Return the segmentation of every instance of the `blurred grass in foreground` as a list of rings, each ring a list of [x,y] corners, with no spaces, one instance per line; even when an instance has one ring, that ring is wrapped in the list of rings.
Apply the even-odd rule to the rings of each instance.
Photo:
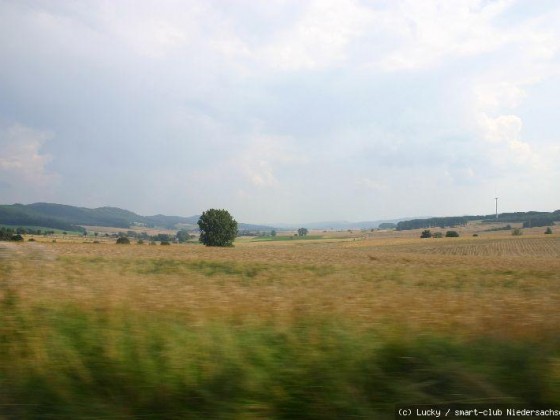
[[[223,322],[197,327],[150,314],[114,309],[110,312],[81,309],[70,304],[53,307],[20,308],[17,295],[7,292],[0,305],[0,413],[7,418],[319,418],[391,418],[394,403],[489,402],[518,402],[536,404],[560,404],[560,351],[557,343],[539,343],[478,338],[467,341],[432,335],[411,337],[404,333],[384,335],[374,331],[356,331],[351,325],[329,318],[301,319],[289,328],[263,324],[229,325]]]

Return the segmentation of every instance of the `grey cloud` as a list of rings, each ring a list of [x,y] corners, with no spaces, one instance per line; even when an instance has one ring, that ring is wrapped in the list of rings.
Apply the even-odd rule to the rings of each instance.
[[[49,200],[89,206],[116,205],[145,213],[195,214],[210,206],[230,207],[243,220],[258,222],[327,219],[361,219],[447,212],[477,212],[486,205],[480,190],[519,188],[515,180],[539,176],[552,180],[560,174],[546,157],[556,155],[555,117],[547,109],[557,109],[556,78],[559,58],[548,50],[559,8],[533,9],[524,19],[516,2],[487,19],[476,10],[458,14],[447,8],[431,30],[429,13],[418,29],[424,40],[411,38],[405,15],[398,10],[412,11],[415,2],[320,2],[276,1],[256,4],[249,2],[126,2],[78,3],[29,1],[0,3],[0,54],[4,64],[0,69],[0,117],[6,127],[18,123],[36,132],[53,134],[30,153],[42,162],[42,173],[56,175],[48,194],[30,189],[24,195],[24,182],[4,172],[0,181],[6,202]],[[523,124],[516,143],[502,142],[490,147],[481,114],[491,120],[514,114]],[[534,205],[544,208],[559,200],[557,193],[522,187]],[[484,46],[465,22],[497,39]],[[456,197],[440,210],[424,197],[442,197],[446,195]],[[475,94],[483,90],[497,104],[490,109]],[[507,107],[502,92],[505,86],[513,92]],[[395,65],[395,57],[410,58],[407,65]],[[522,159],[523,150],[530,150],[533,161]],[[546,163],[540,170],[530,163],[539,160]],[[0,144],[6,154],[10,141]]]

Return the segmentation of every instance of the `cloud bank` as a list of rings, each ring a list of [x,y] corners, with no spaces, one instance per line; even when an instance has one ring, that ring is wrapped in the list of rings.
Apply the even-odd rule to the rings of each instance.
[[[560,6],[553,2],[458,0],[389,1],[359,0],[236,2],[167,1],[114,2],[0,1],[0,186],[3,203],[49,201],[88,206],[114,205],[146,214],[160,213],[190,215],[211,207],[228,208],[238,220],[262,223],[345,219],[361,220],[423,215],[491,214],[495,194],[499,195],[505,211],[559,209],[560,150],[555,111],[560,103]]]

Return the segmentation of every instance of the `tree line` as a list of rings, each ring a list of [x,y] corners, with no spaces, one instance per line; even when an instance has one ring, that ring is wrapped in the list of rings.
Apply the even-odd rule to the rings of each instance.
[[[397,222],[397,230],[427,229],[432,228],[450,228],[464,226],[470,221],[481,220],[485,223],[501,222],[516,223],[523,223],[523,227],[529,227],[552,226],[555,221],[560,221],[560,209],[553,212],[537,212],[533,211],[527,212],[501,213],[497,220],[495,215],[475,216],[445,217],[436,217],[424,219],[416,219],[405,221]]]
[[[110,235],[112,237],[120,239],[121,238],[131,238],[136,239],[140,241],[161,242],[171,242],[184,243],[191,239],[192,235],[186,230],[182,229],[173,234],[158,233],[154,235],[150,235],[146,232],[138,232],[134,231],[120,232]],[[106,236],[109,236],[107,233]]]
[[[0,241],[22,241],[23,239],[22,235],[21,230],[19,230],[11,228],[1,227],[0,230]]]

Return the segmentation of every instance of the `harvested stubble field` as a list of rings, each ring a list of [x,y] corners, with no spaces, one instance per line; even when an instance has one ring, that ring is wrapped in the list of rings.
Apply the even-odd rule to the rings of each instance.
[[[169,418],[292,418],[391,417],[394,403],[485,401],[560,404],[560,236],[488,236],[473,238],[420,239],[409,237],[388,237],[354,240],[258,242],[241,241],[235,248],[208,248],[193,244],[164,246],[75,243],[32,243],[0,245],[1,283],[0,328],[0,413],[9,418],[48,416],[59,418],[97,416]]]

